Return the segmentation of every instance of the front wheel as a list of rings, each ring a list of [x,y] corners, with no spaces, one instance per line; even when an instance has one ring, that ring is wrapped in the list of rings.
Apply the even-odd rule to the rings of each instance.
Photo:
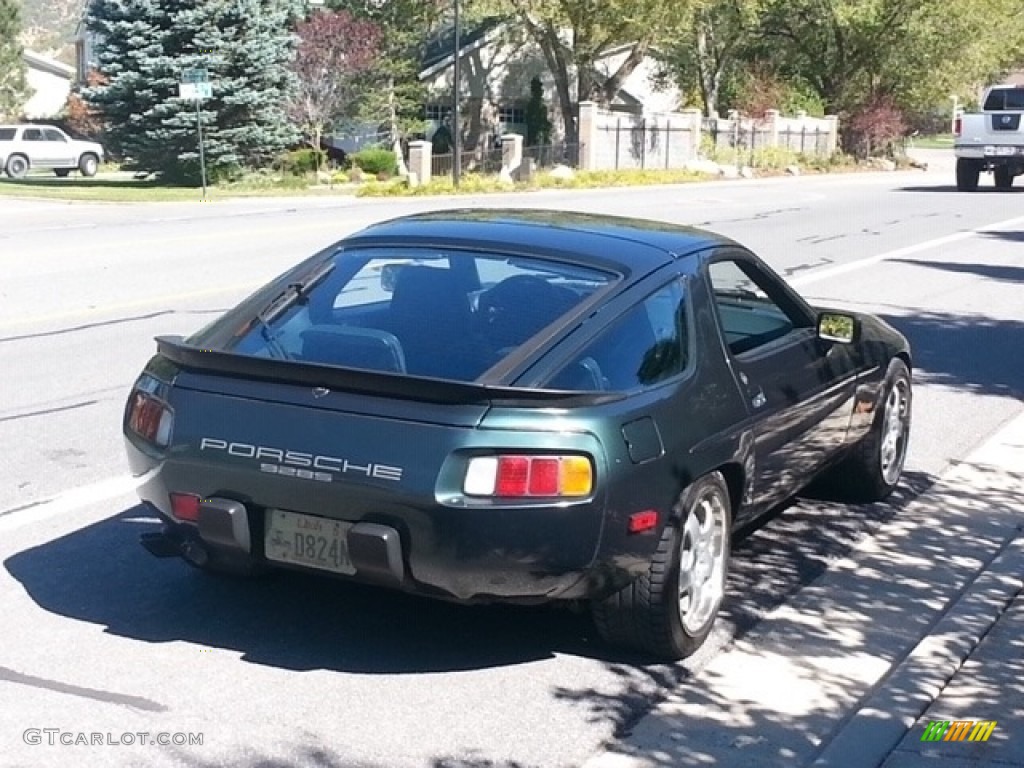
[[[956,182],[958,191],[967,191],[972,192],[977,190],[980,176],[980,167],[977,162],[969,158],[958,158],[956,164]]]
[[[91,154],[86,154],[81,157],[79,163],[79,170],[84,177],[91,177],[95,176],[98,170],[98,160],[96,156]]]
[[[665,527],[647,572],[631,584],[607,598],[592,603],[592,612],[599,634],[609,644],[627,647],[667,659],[676,660],[692,655],[703,645],[711,631],[723,600],[729,561],[732,516],[728,489],[721,473],[713,472],[699,479],[683,492],[673,511],[673,518]]]

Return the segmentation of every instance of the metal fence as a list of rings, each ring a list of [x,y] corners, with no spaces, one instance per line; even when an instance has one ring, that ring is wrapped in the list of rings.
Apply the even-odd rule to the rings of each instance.
[[[500,172],[502,165],[502,149],[479,149],[460,152],[462,173],[495,174]],[[451,176],[453,172],[454,160],[454,152],[431,156],[431,173],[433,177]]]
[[[596,145],[594,159],[595,167],[602,169],[666,169],[682,167],[696,157],[695,132],[691,124],[680,121],[649,119],[645,117],[617,117],[596,126],[595,132]]]
[[[705,120],[704,125],[704,135],[709,137],[712,146],[716,149],[735,149],[752,152],[759,149],[776,147],[804,154],[825,155],[830,151],[830,130],[817,126],[783,127],[773,130],[767,125],[754,123],[742,123],[734,121]]]
[[[573,168],[579,168],[579,144],[561,142],[522,148],[523,160],[532,159],[538,169],[549,168],[558,165],[563,165]]]

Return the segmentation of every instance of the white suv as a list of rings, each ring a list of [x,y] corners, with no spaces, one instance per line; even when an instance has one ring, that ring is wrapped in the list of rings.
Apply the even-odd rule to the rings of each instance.
[[[104,150],[98,143],[73,139],[60,129],[52,126],[32,124],[0,125],[0,170],[4,170],[12,178],[23,178],[31,168],[52,170],[60,177],[66,177],[73,169],[90,178],[95,175],[104,157]]]

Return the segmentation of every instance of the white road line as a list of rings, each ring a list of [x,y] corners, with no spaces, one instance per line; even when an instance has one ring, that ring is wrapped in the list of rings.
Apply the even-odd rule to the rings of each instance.
[[[72,513],[84,507],[112,499],[133,492],[146,478],[122,475],[69,490],[50,499],[21,508],[15,507],[6,511],[0,511],[0,532],[12,530],[28,523],[35,523],[57,515]]]
[[[787,283],[797,287],[820,281],[877,264],[882,261],[899,258],[952,243],[970,239],[982,233],[1001,229],[1024,223],[1024,216],[1021,216],[969,230],[959,232],[879,254],[845,264],[813,271],[801,276],[789,279]]]

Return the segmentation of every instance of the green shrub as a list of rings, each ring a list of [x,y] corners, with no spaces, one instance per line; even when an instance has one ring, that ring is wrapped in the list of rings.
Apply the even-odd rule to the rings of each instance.
[[[275,167],[283,173],[293,175],[302,175],[314,172],[317,168],[317,156],[319,156],[319,167],[326,167],[327,159],[326,153],[322,150],[314,150],[310,148],[302,148],[281,154],[275,163]]]
[[[392,150],[381,148],[366,148],[350,156],[352,164],[368,174],[375,176],[382,173],[393,175],[397,174],[398,166],[395,154]]]

